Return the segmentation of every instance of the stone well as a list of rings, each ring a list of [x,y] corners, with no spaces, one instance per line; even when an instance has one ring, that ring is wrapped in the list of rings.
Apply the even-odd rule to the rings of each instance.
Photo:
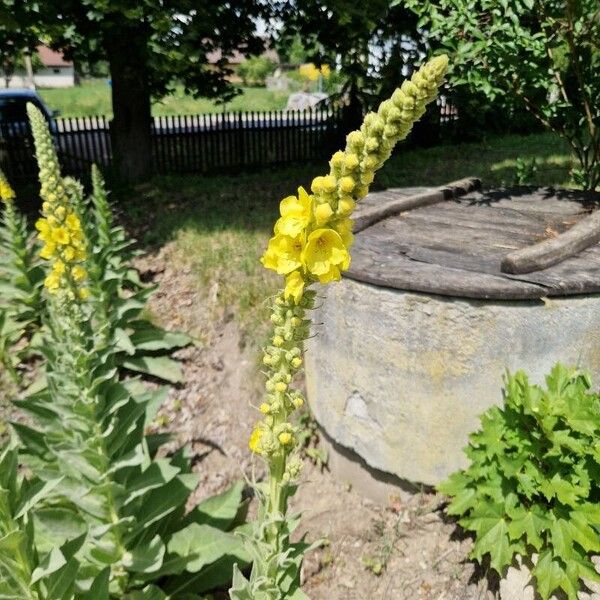
[[[500,262],[507,253],[557,235],[569,229],[589,212],[589,197],[550,190],[503,190],[491,193],[471,191],[459,197],[398,212],[404,200],[432,190],[404,189],[371,194],[358,217],[352,267],[340,284],[327,286],[314,315],[314,336],[309,343],[306,358],[307,388],[310,405],[327,439],[342,452],[363,461],[365,466],[409,482],[434,485],[466,463],[462,450],[470,433],[478,426],[478,415],[502,400],[502,378],[505,370],[523,369],[539,384],[556,361],[588,368],[596,384],[600,382],[600,248],[597,244],[544,270],[516,276],[500,272]]]

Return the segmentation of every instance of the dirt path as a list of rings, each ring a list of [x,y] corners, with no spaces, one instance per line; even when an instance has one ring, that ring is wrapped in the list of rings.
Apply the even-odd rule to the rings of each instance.
[[[312,600],[408,600],[419,598],[438,600],[490,600],[496,597],[488,588],[488,580],[466,559],[470,546],[470,540],[455,537],[455,526],[443,519],[441,498],[431,494],[413,495],[403,502],[396,500],[386,507],[375,505],[307,461],[300,489],[292,504],[292,510],[303,513],[300,533],[307,532],[309,540],[324,538],[326,545],[307,556],[303,572],[304,588]],[[197,346],[180,351],[178,355],[183,362],[186,383],[172,392],[158,419],[159,427],[177,434],[173,445],[191,444],[196,470],[202,477],[194,500],[219,492],[243,475],[261,477],[261,463],[253,460],[247,449],[247,439],[257,414],[252,408],[260,399],[260,382],[256,377],[257,352],[244,344],[234,317],[228,310],[217,307],[214,293],[201,294],[190,270],[173,268],[179,262],[170,260],[174,247],[169,243],[158,252],[139,259],[138,267],[160,286],[150,302],[150,310],[165,327],[182,329],[199,339]]]

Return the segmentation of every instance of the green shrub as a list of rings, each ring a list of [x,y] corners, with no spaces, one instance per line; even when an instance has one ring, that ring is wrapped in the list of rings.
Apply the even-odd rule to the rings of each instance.
[[[460,516],[459,524],[475,534],[475,544],[471,556],[480,562],[488,555],[493,569],[501,575],[517,554],[524,557],[538,556],[533,572],[539,594],[545,600],[560,587],[571,600],[576,600],[581,578],[596,581],[600,578],[588,556],[600,550],[600,395],[590,391],[590,377],[577,370],[556,365],[546,379],[546,389],[530,383],[522,371],[507,376],[503,408],[493,407],[481,416],[482,428],[471,435],[469,444],[465,451],[470,461],[469,467],[453,475],[437,489],[452,497],[447,514]]]
[[[277,66],[277,63],[263,56],[256,56],[248,58],[237,67],[237,74],[242,78],[244,85],[264,85],[267,77],[272,74]]]

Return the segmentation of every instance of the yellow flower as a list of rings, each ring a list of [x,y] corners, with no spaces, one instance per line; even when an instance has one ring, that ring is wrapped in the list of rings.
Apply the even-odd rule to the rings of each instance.
[[[42,259],[50,260],[54,256],[56,251],[56,247],[55,243],[51,241],[47,241],[43,248],[41,249],[39,254]]]
[[[323,191],[326,193],[332,193],[336,191],[337,186],[337,182],[335,177],[331,175],[327,175],[322,177],[321,183]]]
[[[49,232],[50,228],[47,220],[43,218],[39,218],[36,222],[35,224],[35,228],[42,234]]]
[[[322,225],[327,222],[333,213],[333,211],[329,203],[325,202],[325,203],[319,205],[315,207],[315,219],[318,226]]]
[[[0,172],[0,200],[1,200],[7,203],[14,200],[15,194],[13,190],[6,180],[5,180]]]
[[[277,222],[275,228],[275,233],[294,237],[300,234],[308,226],[311,216],[313,200],[301,186],[298,190],[298,197],[290,196],[281,201],[280,206],[281,217]]]
[[[292,435],[288,432],[283,432],[278,435],[279,442],[283,445],[287,445],[291,443],[292,441]]]
[[[303,295],[305,284],[304,279],[299,271],[294,271],[286,277],[286,283],[284,293],[285,299],[293,298],[294,302],[298,305]]]
[[[292,237],[279,234],[270,239],[267,249],[261,260],[262,264],[267,268],[275,271],[279,274],[285,275],[300,267],[302,263],[301,256],[303,245],[303,241],[302,236]]]
[[[57,274],[59,276],[65,273],[65,263],[60,260],[58,260],[54,263],[53,268],[53,272]]]
[[[321,67],[320,71],[322,76],[327,79],[330,76],[331,72],[329,65],[325,64],[324,63]]]
[[[71,232],[81,232],[81,225],[80,220],[75,214],[71,213],[66,217],[66,224],[68,228]]]
[[[76,255],[76,251],[74,247],[70,246],[66,246],[63,250],[63,255],[65,259],[66,260],[70,262],[74,260]]]
[[[60,286],[60,276],[56,273],[52,271],[45,279],[44,284],[47,289],[52,293],[56,292]]]
[[[70,240],[70,236],[68,230],[64,227],[60,226],[52,230],[52,240],[57,243],[63,245],[67,245]]]
[[[350,257],[348,252],[339,234],[332,229],[317,229],[310,234],[308,238],[307,243],[302,253],[303,262],[310,273],[318,277],[321,284],[340,279],[340,269],[345,268],[349,265]]]
[[[252,432],[249,441],[248,445],[250,450],[254,453],[261,454],[260,444],[262,436],[262,430],[260,426],[261,425],[257,425]]]
[[[86,300],[90,295],[90,290],[87,288],[81,288],[79,291],[79,296],[81,300]]]
[[[260,412],[266,415],[267,413],[268,415],[271,410],[271,408],[269,404],[264,402],[259,407]]]
[[[87,277],[87,274],[86,269],[79,265],[77,265],[73,267],[72,272],[73,278],[77,281],[81,281]]]

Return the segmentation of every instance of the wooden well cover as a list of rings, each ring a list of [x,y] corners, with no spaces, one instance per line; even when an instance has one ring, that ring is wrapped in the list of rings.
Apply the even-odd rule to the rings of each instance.
[[[588,215],[598,197],[580,192],[537,188],[516,188],[484,192],[474,191],[460,197],[394,214],[365,227],[358,226],[352,253],[352,264],[346,276],[352,279],[391,288],[450,296],[483,299],[524,299],[600,292],[600,244],[594,244],[574,256],[546,269],[518,275],[503,273],[500,267],[502,259],[509,253],[561,234]],[[365,212],[373,211],[403,196],[408,197],[427,190],[423,188],[404,188],[369,194],[357,215],[357,225]]]

